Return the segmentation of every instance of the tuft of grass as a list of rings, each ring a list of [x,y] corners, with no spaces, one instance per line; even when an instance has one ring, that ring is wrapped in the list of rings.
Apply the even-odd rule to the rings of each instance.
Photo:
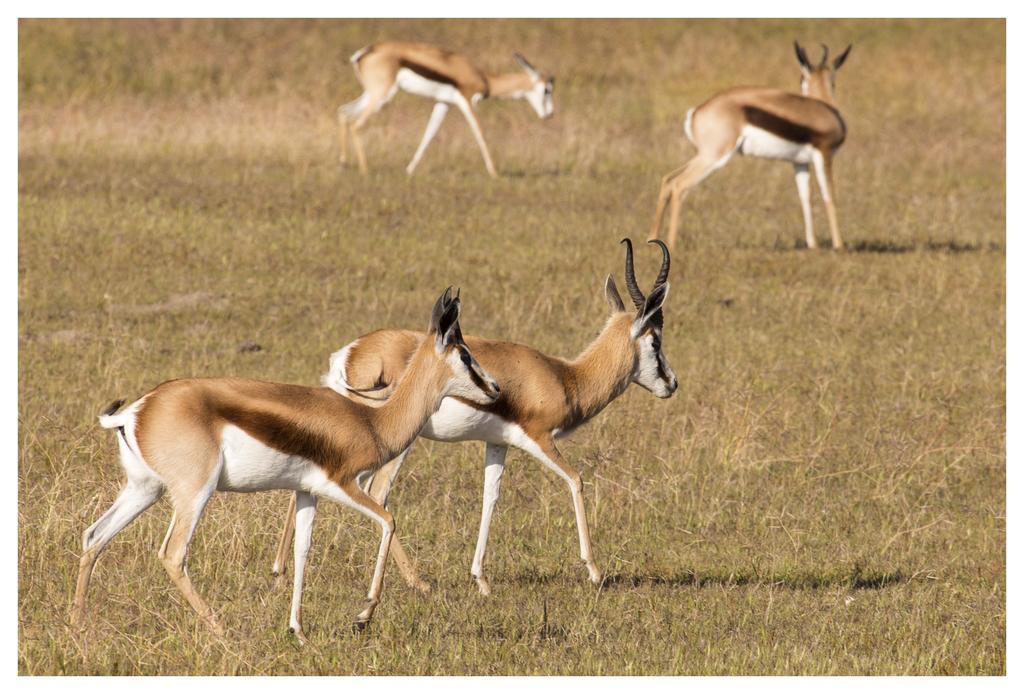
[[[997,21],[81,21],[19,22],[19,673],[37,674],[1005,674],[1005,23]],[[596,590],[578,563],[572,506],[563,484],[518,453],[511,454],[488,552],[492,597],[481,598],[468,575],[478,521],[483,445],[417,442],[392,497],[400,534],[434,589],[427,598],[405,587],[392,569],[371,630],[359,637],[348,630],[372,571],[376,531],[349,511],[321,504],[303,609],[313,647],[300,649],[287,633],[288,590],[275,590],[268,574],[288,497],[284,493],[215,496],[191,546],[190,574],[230,631],[222,642],[207,634],[154,556],[171,514],[162,501],[117,537],[97,566],[85,633],[67,626],[82,531],[110,505],[122,481],[114,441],[94,423],[103,406],[176,376],[233,375],[314,384],[333,350],[371,328],[421,326],[442,286],[462,286],[465,332],[521,341],[566,357],[578,352],[604,323],[603,276],[622,276],[621,236],[646,236],[659,178],[689,155],[680,128],[685,111],[719,89],[742,82],[797,88],[791,39],[855,46],[839,77],[839,99],[851,133],[837,161],[838,215],[852,253],[800,251],[801,219],[790,170],[779,163],[737,159],[687,199],[666,312],[665,349],[682,385],[668,402],[633,388],[561,448],[582,471],[598,562],[609,578]],[[423,101],[401,95],[366,128],[370,175],[337,166],[333,109],[358,94],[346,57],[364,44],[386,38],[429,40],[467,51],[490,69],[511,69],[515,49],[557,76],[555,119],[540,123],[523,104],[483,103],[480,116],[502,178],[489,181],[465,124],[449,118],[413,180],[403,174],[430,112]],[[656,272],[659,254],[641,250],[637,269],[645,287]],[[824,213],[815,201],[819,237],[825,239]]]

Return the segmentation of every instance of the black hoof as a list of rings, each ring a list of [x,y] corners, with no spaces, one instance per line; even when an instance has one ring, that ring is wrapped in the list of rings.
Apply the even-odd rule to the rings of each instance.
[[[366,629],[369,623],[368,621],[359,620],[352,624],[352,631],[357,634],[365,632]]]

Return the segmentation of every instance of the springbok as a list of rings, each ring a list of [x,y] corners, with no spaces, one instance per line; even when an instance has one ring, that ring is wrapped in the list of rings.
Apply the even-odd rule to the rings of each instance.
[[[482,365],[502,383],[502,393],[494,403],[481,404],[458,398],[447,398],[419,434],[428,439],[447,442],[480,441],[486,442],[482,517],[471,570],[481,594],[490,595],[490,584],[482,571],[492,515],[497,502],[508,446],[523,450],[566,482],[572,499],[579,539],[580,555],[595,586],[603,579],[595,562],[584,504],[581,474],[560,454],[555,440],[567,436],[600,412],[634,382],[661,398],[671,397],[679,383],[662,351],[663,307],[669,288],[670,253],[663,242],[657,241],[664,259],[650,296],[643,295],[636,282],[631,241],[623,239],[626,246],[625,281],[634,308],[627,311],[611,276],[606,277],[605,296],[613,310],[600,334],[573,360],[552,357],[524,345],[470,337],[465,339]],[[397,381],[425,337],[422,333],[404,330],[381,330],[359,337],[331,356],[329,372],[323,382],[343,395],[361,398],[386,397],[388,389]],[[408,452],[408,448],[375,475],[368,492],[384,506],[392,484]],[[428,590],[395,537],[393,544],[395,560],[408,584],[424,592]],[[292,500],[272,572],[280,577],[286,565],[296,499]]]
[[[356,52],[350,59],[357,78],[364,89],[361,97],[338,108],[341,164],[347,162],[349,130],[361,173],[367,173],[366,159],[359,132],[366,122],[401,90],[434,100],[435,104],[422,139],[406,171],[409,176],[413,174],[427,147],[439,129],[451,105],[455,105],[465,117],[481,151],[487,171],[494,178],[497,174],[475,113],[476,104],[485,98],[526,99],[541,119],[550,118],[554,114],[553,95],[554,78],[538,71],[518,52],[513,57],[524,71],[494,75],[486,74],[463,55],[430,44],[398,42],[383,42],[370,45]]]
[[[98,556],[119,532],[169,490],[175,514],[158,554],[172,580],[215,635],[225,634],[213,611],[195,590],[186,571],[186,556],[194,530],[214,491],[254,492],[281,489],[294,490],[297,507],[296,571],[289,626],[303,643],[305,639],[301,623],[302,572],[309,552],[317,499],[323,497],[354,509],[380,525],[382,536],[366,607],[353,625],[362,629],[370,620],[381,597],[384,570],[395,525],[392,514],[363,491],[357,483],[407,448],[446,396],[455,396],[480,406],[495,401],[499,386],[478,364],[461,338],[459,298],[451,299],[450,288],[436,302],[427,332],[410,357],[409,365],[386,404],[376,408],[355,402],[330,389],[225,378],[173,380],[163,383],[121,411],[122,401],[114,403],[100,418],[101,427],[118,430],[118,446],[128,482],[110,509],[84,533],[81,561],[71,617],[73,625],[82,622],[91,574]]]
[[[801,95],[776,89],[756,87],[739,87],[720,92],[701,105],[688,111],[684,126],[686,136],[697,149],[697,154],[684,165],[662,178],[650,239],[658,238],[665,206],[671,202],[668,246],[675,248],[681,204],[688,191],[726,164],[734,154],[792,162],[794,167],[796,183],[802,209],[808,248],[817,248],[812,222],[809,164],[813,163],[827,213],[834,249],[843,250],[843,244],[836,219],[832,170],[833,158],[846,137],[847,128],[835,102],[835,75],[847,58],[853,45],[847,47],[829,66],[827,45],[819,65],[812,66],[804,49],[794,41],[801,72]]]

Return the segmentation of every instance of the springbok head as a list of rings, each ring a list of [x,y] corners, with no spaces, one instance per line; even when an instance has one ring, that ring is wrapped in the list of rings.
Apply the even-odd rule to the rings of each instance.
[[[812,65],[805,50],[798,42],[794,40],[794,46],[801,73],[801,93],[807,96],[820,99],[827,102],[835,102],[835,77],[836,73],[846,60],[852,48],[852,43],[829,64],[829,50],[826,44],[822,44],[823,53],[821,60],[816,66]]]
[[[532,85],[530,89],[526,91],[524,96],[540,118],[545,119],[552,117],[554,113],[553,95],[554,77],[541,73],[519,52],[514,53],[514,59],[529,77]]]

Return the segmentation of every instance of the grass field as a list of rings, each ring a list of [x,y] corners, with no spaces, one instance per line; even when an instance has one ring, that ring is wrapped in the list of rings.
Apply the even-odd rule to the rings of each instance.
[[[19,32],[19,671],[24,674],[804,674],[999,674],[1005,672],[1005,24],[962,21],[514,21],[22,21]],[[286,493],[215,496],[191,546],[190,574],[230,632],[222,642],[206,632],[155,557],[171,512],[163,500],[115,539],[95,574],[86,631],[67,625],[83,530],[111,504],[122,481],[114,437],[96,426],[96,414],[114,398],[131,398],[172,376],[235,375],[315,385],[332,351],[371,328],[423,326],[440,289],[461,285],[465,332],[520,341],[565,357],[579,352],[604,323],[602,282],[612,272],[622,288],[622,236],[646,237],[660,176],[688,157],[681,124],[686,109],[733,83],[798,87],[792,39],[855,46],[838,79],[838,97],[851,132],[837,160],[838,213],[850,253],[802,251],[802,224],[790,166],[737,158],[687,199],[666,310],[665,349],[682,385],[664,402],[635,387],[561,448],[582,471],[598,562],[609,579],[595,590],[578,560],[572,507],[563,483],[520,453],[512,451],[488,550],[492,597],[480,597],[468,573],[480,514],[483,445],[417,442],[391,499],[400,534],[434,589],[428,597],[408,589],[392,565],[382,603],[367,634],[349,633],[370,578],[378,530],[349,510],[321,504],[303,611],[312,646],[302,649],[287,632],[289,590],[273,590],[269,570],[287,502]],[[465,123],[452,114],[411,181],[404,174],[431,108],[402,94],[367,126],[368,177],[338,166],[333,110],[359,93],[346,58],[365,43],[386,38],[429,40],[466,51],[491,70],[512,69],[515,49],[556,76],[556,118],[540,122],[524,103],[483,102],[480,117],[501,177],[489,180]],[[637,266],[645,289],[657,269],[657,251],[642,246]],[[827,242],[824,210],[814,194],[818,239]]]

